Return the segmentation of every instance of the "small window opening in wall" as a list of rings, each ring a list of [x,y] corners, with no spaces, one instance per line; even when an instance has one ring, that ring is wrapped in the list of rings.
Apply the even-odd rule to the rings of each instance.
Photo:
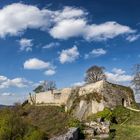
[[[55,93],[54,96],[55,99],[60,99],[61,95],[61,93]]]

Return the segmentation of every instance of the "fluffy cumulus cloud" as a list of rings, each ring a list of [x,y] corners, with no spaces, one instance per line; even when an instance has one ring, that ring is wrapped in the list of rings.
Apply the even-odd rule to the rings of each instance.
[[[27,51],[25,52],[32,51],[32,45],[33,47],[32,39],[23,38],[19,40],[20,48],[21,51]]]
[[[24,69],[33,70],[39,70],[43,69],[46,70],[44,74],[47,75],[54,75],[55,73],[55,66],[53,66],[50,62],[46,62],[37,58],[32,58],[30,59],[25,61],[23,65],[24,67]]]
[[[132,29],[128,26],[124,25],[122,25],[114,21],[110,21],[99,24],[90,24],[89,25],[88,20],[85,15],[89,14],[82,9],[78,8],[67,7],[63,7],[65,8],[61,11],[55,13],[58,13],[55,15],[58,15],[54,18],[55,24],[50,30],[49,32],[52,37],[59,39],[67,39],[71,37],[82,37],[87,40],[90,41],[100,41],[104,40],[111,39],[120,35],[127,34],[125,35],[135,33],[136,31]]]
[[[130,27],[123,25],[120,24],[116,22],[112,21],[103,23],[98,25],[96,24],[89,25],[85,19],[66,19],[68,20],[63,20],[59,22],[50,30],[50,34],[55,38],[62,39],[67,39],[71,37],[74,37],[81,36],[85,39],[89,41],[101,41],[109,39],[111,39],[120,35],[127,34],[135,33],[136,31],[131,29]]]
[[[48,71],[47,69],[44,73],[45,75],[50,76],[55,74],[56,73],[55,69],[49,69]]]
[[[7,35],[17,35],[21,33],[25,30],[29,28],[35,29],[37,28],[44,29],[48,27],[50,23],[49,19],[51,14],[49,13],[52,12],[46,9],[43,9],[41,10],[35,6],[27,5],[20,3],[13,3],[15,4],[8,5],[0,9],[0,24],[1,26],[0,31],[0,35],[1,37],[5,37]]]
[[[125,74],[127,73],[124,71],[125,70],[115,68],[111,71],[113,72],[107,72],[105,73],[107,77],[107,79],[111,82],[117,83],[120,84],[126,84],[132,80],[132,75]]]
[[[36,58],[32,58],[30,59],[25,61],[24,64],[24,68],[27,69],[44,69],[49,68],[51,64],[49,63],[51,62],[46,62]]]
[[[72,7],[64,7],[63,9],[54,11],[46,8],[40,9],[36,6],[28,5],[20,3],[15,3],[10,5],[6,6],[1,9],[0,10],[0,24],[1,26],[0,31],[0,35],[1,37],[5,37],[7,35],[17,35],[24,32],[24,30],[29,29],[40,29],[43,31],[49,32],[49,33],[53,38],[62,39],[67,39],[71,37],[82,37],[87,40],[94,41],[100,41],[104,40],[111,39],[120,35],[129,35],[133,34],[134,35],[130,38],[129,36],[127,40],[135,40],[140,36],[135,36],[135,34],[136,30],[131,29],[129,26],[120,24],[114,21],[110,21],[99,24],[89,23],[87,16],[89,13],[84,10],[80,8]]]
[[[90,53],[86,54],[85,55],[85,59],[87,59],[91,57],[98,57],[102,55],[104,55],[108,52],[102,48],[97,48],[99,49],[93,49]]]
[[[12,79],[10,79],[5,76],[0,76],[0,89],[12,87],[16,87],[21,88],[26,87],[32,84],[32,82],[27,80],[24,78],[19,77]]]
[[[77,46],[72,46],[74,47],[64,50],[63,49],[61,53],[60,54],[59,59],[62,64],[66,63],[70,63],[76,60],[79,56],[80,55],[78,50]]]
[[[43,46],[42,48],[44,49],[48,49],[60,46],[60,43],[58,42],[52,42],[48,44]]]
[[[52,35],[54,38],[61,39],[67,39],[71,37],[75,37],[82,36],[84,35],[84,31],[82,30],[85,30],[86,25],[86,21],[82,19],[65,19],[59,22],[51,29],[50,30],[51,37]]]
[[[104,40],[111,39],[120,35],[127,34],[135,33],[136,31],[131,29],[131,28],[125,25],[122,25],[114,21],[108,21],[110,22],[106,22],[98,25],[96,24],[88,25],[86,31],[84,35],[85,37],[85,39],[90,40],[100,41]]]

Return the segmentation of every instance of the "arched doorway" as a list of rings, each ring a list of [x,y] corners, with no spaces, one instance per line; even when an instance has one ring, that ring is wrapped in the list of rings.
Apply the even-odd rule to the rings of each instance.
[[[122,106],[126,107],[126,101],[123,97],[122,100]]]

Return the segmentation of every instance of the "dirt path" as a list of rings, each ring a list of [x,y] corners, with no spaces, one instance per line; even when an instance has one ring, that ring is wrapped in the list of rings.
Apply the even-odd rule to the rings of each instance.
[[[133,111],[140,112],[140,110],[129,107],[125,107],[128,109]]]

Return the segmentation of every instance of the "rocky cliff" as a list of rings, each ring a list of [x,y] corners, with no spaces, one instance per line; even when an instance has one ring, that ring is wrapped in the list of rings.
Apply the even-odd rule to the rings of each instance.
[[[94,83],[85,85],[81,87],[73,88],[69,97],[66,104],[66,110],[71,112],[74,116],[81,120],[81,119],[85,119],[88,116],[99,111],[102,111],[105,107],[112,108],[112,109],[117,106],[120,105],[127,107],[129,107],[135,102],[133,92],[131,89],[131,88],[123,86],[110,83],[106,81],[101,81]]]

